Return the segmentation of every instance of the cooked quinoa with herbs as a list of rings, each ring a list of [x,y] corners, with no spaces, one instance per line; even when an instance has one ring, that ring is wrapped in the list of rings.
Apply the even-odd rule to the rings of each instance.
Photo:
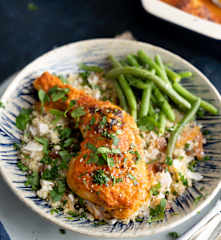
[[[158,55],[153,60],[140,50],[137,55],[129,55],[119,62],[110,56],[114,69],[106,74],[100,67],[81,64],[79,74],[55,77],[61,86],[56,85],[48,89],[38,89],[38,102],[30,109],[22,109],[16,120],[16,125],[23,133],[20,146],[16,145],[19,156],[18,167],[27,174],[26,186],[30,186],[39,198],[46,200],[51,207],[51,213],[65,212],[67,219],[86,218],[99,225],[118,220],[126,222],[131,219],[138,221],[145,219],[149,222],[163,220],[166,210],[170,208],[171,203],[174,199],[183,194],[186,189],[191,186],[193,181],[200,181],[203,177],[196,169],[197,161],[209,160],[208,156],[204,156],[203,147],[205,140],[201,132],[201,127],[194,119],[197,113],[201,113],[202,109],[213,114],[217,113],[216,108],[193,95],[183,88],[179,82],[183,77],[191,74],[177,73],[168,68]],[[117,199],[123,199],[123,192],[115,193],[118,186],[123,189],[125,183],[131,183],[131,189],[135,191],[137,187],[145,185],[147,190],[143,199],[139,206],[134,207],[134,213],[127,213],[127,217],[120,216],[113,207],[106,207],[107,203],[100,204],[94,200],[94,196],[85,195],[86,188],[90,193],[95,192],[102,200],[103,189],[113,188],[108,195],[110,199],[118,194]],[[74,183],[67,182],[68,175],[80,154],[79,164],[89,171],[84,171],[78,176],[86,187],[84,193],[73,191]],[[82,94],[83,104],[87,96],[89,106],[94,98],[96,107],[86,107],[80,104],[78,99],[70,99],[71,86],[78,91],[78,95]],[[84,146],[83,142],[88,138],[93,140],[93,132],[99,134],[94,144],[88,141]],[[122,152],[126,143],[131,137],[132,141],[127,151]],[[140,185],[139,173],[148,178]],[[130,122],[129,127],[124,130],[126,120]],[[88,113],[88,122],[82,126]],[[96,146],[96,141],[102,141],[101,145]],[[126,176],[120,173],[128,169]],[[119,206],[119,212],[123,212],[124,208]],[[127,137],[123,138],[123,131],[127,133]],[[136,140],[136,133],[133,137],[134,130],[139,135]],[[136,147],[137,140],[140,148]],[[67,103],[65,110],[63,105]],[[94,171],[90,170],[94,166]],[[105,108],[106,103],[109,107]],[[129,115],[133,116],[133,120]]]

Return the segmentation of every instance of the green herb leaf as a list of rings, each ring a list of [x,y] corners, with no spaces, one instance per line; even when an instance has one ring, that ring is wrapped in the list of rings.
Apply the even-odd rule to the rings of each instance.
[[[70,137],[72,131],[71,128],[62,128],[64,129],[59,129],[58,131],[60,136],[59,136],[61,140],[64,140]]]
[[[50,113],[54,115],[55,117],[55,119],[51,122],[54,124],[55,124],[64,116],[64,112],[61,111],[56,109],[50,109]]]
[[[22,171],[24,172],[28,171],[28,167],[24,165],[21,161],[18,161],[17,163],[17,167]]]
[[[89,124],[91,126],[95,124],[96,120],[94,116],[92,116],[92,117]]]
[[[67,109],[65,110],[64,115],[66,118],[67,116],[67,114],[76,103],[76,101],[75,100],[71,100]]]
[[[119,138],[115,135],[112,136],[113,141],[113,145],[117,146],[119,142]]]
[[[180,173],[179,172],[180,180],[183,184],[183,185],[188,187],[188,180]]]
[[[25,130],[27,125],[31,120],[31,116],[30,116],[32,112],[32,109],[25,109],[23,108],[20,112],[18,116],[16,118],[16,125],[18,129],[19,127],[19,129],[24,131]]]
[[[38,172],[33,172],[32,174],[27,176],[27,180],[25,184],[27,186],[31,186],[32,190],[35,191],[39,189],[40,185],[40,178]]]
[[[87,144],[87,148],[88,148],[94,152],[98,151],[97,150],[96,146],[95,146],[92,144],[88,142]]]
[[[150,222],[163,220],[165,215],[165,213],[166,203],[167,203],[166,199],[161,199],[160,204],[158,205],[154,208],[150,208]]]
[[[68,82],[67,78],[62,75],[58,75],[58,77],[64,84],[68,84]]]
[[[128,178],[129,178],[133,181],[134,185],[137,185],[137,181],[136,178],[131,174],[129,173],[127,174]]]
[[[101,185],[105,185],[109,182],[110,178],[105,174],[103,170],[96,170],[93,175],[93,182],[96,184]]]
[[[0,101],[0,108],[5,108],[4,104]]]
[[[161,184],[159,183],[157,184],[152,187],[151,186],[150,192],[153,196],[157,196],[159,193],[159,189],[161,188]]]
[[[168,166],[172,166],[173,162],[173,159],[172,158],[167,156],[165,162]]]
[[[45,91],[41,89],[38,91],[38,97],[42,105],[46,102],[47,98],[46,96],[47,96]]]
[[[75,109],[71,112],[71,116],[74,118],[78,118],[86,114],[86,112],[85,112],[83,107],[79,107]]]
[[[66,190],[66,187],[64,182],[62,181],[57,181],[56,184],[53,189],[50,193],[50,195],[52,199],[53,202],[60,201],[62,198]]]
[[[47,138],[41,137],[34,137],[35,140],[39,143],[43,145],[43,149],[44,153],[48,154],[46,153],[48,153],[48,149],[49,143]]]

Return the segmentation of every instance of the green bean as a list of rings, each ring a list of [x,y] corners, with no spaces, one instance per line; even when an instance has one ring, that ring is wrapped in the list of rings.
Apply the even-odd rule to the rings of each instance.
[[[147,89],[149,85],[147,84],[149,83],[144,83],[142,80],[135,78],[134,77],[130,75],[126,75],[126,79],[128,80],[129,84],[130,85],[136,88],[141,89]]]
[[[174,89],[182,96],[190,102],[192,102],[196,101],[198,97],[189,92],[188,90],[183,87],[178,83],[174,83],[173,86]],[[201,100],[201,102],[200,106],[205,110],[214,115],[218,114],[218,109],[211,104],[203,100]]]
[[[127,81],[124,77],[123,75],[120,75],[118,79],[120,85],[127,99],[129,107],[130,107],[130,112],[131,114],[134,118],[136,121],[137,105],[136,99],[134,95],[134,94]]]
[[[191,121],[197,112],[200,106],[200,102],[201,102],[200,98],[197,98],[197,99],[193,104],[191,108],[184,117],[177,125],[175,129],[172,133],[169,139],[169,140],[167,148],[167,156],[172,159],[174,150],[175,148],[176,142],[179,135],[183,129],[186,125],[187,124]]]
[[[120,74],[114,78],[118,78],[119,83],[121,88],[124,93],[128,103],[130,109],[130,113],[133,117],[136,122],[137,116],[137,104],[136,99],[133,92],[123,74]],[[113,56],[109,56],[109,60],[111,61],[113,66],[116,67],[121,66],[121,65]]]
[[[117,58],[115,58],[111,55],[109,55],[108,58],[113,66],[114,68],[121,67],[121,63],[120,63],[115,59]]]
[[[118,82],[116,80],[114,83],[118,98],[120,102],[120,106],[126,111],[128,111],[128,107],[126,99],[124,94]]]
[[[184,72],[180,72],[178,73],[181,78],[190,78],[192,76],[192,72],[186,71]]]
[[[129,65],[137,67],[141,67],[140,66],[137,61],[135,57],[133,55],[129,54],[126,59],[128,60],[126,61],[130,64]]]
[[[138,51],[138,56],[141,62],[144,62],[142,63],[147,64],[152,68],[156,70],[156,74],[162,78],[164,82],[165,81],[167,83],[169,83],[167,76],[165,75],[164,74],[159,66],[148,56],[141,50]]]
[[[182,108],[187,109],[191,108],[191,104],[182,97],[172,88],[170,84],[165,83],[162,79],[148,71],[143,69],[140,69],[132,67],[123,67],[121,68],[116,68],[108,72],[106,76],[108,78],[115,78],[122,74],[129,74],[142,78],[153,81],[160,90],[171,98],[174,102],[175,103]]]
[[[148,83],[148,88],[144,89],[142,95],[141,101],[139,114],[139,118],[141,118],[147,115],[148,115],[149,107],[150,103],[150,99],[152,88],[152,83]]]
[[[128,66],[125,60],[121,60],[119,61],[120,63],[123,67]]]
[[[158,65],[161,69],[161,75],[163,75],[162,79],[166,79],[164,80],[168,83],[170,83],[165,70],[165,65],[163,63],[162,58],[158,55],[156,55],[155,58],[155,60]]]
[[[167,75],[172,82],[173,83],[180,82],[181,78],[181,76],[169,68],[170,67],[165,66],[165,68]]]
[[[101,67],[97,66],[88,65],[81,63],[79,66],[81,70],[94,72],[99,73],[104,71]]]
[[[157,100],[158,105],[164,113],[169,120],[173,122],[175,121],[175,115],[172,108],[166,99],[162,94],[159,89],[155,87],[153,90],[155,96]]]
[[[160,112],[159,121],[159,134],[162,135],[165,133],[166,123],[166,117],[164,113],[162,112]]]
[[[151,116],[155,115],[155,111],[151,102],[150,101],[149,108],[149,114],[147,114]]]

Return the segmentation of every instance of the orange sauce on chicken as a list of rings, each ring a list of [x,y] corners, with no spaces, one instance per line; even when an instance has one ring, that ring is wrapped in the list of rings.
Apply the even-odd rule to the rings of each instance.
[[[211,1],[213,0],[160,0],[175,7],[186,12],[191,14],[208,20],[213,21],[217,23],[221,23],[221,8],[216,5],[216,4]]]

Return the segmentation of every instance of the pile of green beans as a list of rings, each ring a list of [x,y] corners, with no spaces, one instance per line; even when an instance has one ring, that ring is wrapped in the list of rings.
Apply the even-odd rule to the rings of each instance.
[[[132,115],[138,124],[142,123],[141,129],[148,129],[148,124],[155,127],[159,134],[162,135],[165,133],[167,119],[168,121],[175,122],[175,116],[174,109],[178,108],[180,110],[185,113],[183,119],[175,125],[175,129],[169,139],[167,152],[167,156],[172,159],[173,153],[177,138],[187,123],[193,119],[200,107],[201,108],[209,113],[214,115],[218,114],[217,108],[211,104],[203,100],[191,93],[180,84],[180,81],[184,78],[192,77],[192,73],[187,71],[183,72],[176,72],[174,71],[164,63],[160,55],[156,55],[154,59],[150,58],[144,51],[139,50],[136,55],[130,54],[119,61],[112,56],[108,56],[113,68],[105,75],[109,79],[115,79],[115,86],[121,107]]]

